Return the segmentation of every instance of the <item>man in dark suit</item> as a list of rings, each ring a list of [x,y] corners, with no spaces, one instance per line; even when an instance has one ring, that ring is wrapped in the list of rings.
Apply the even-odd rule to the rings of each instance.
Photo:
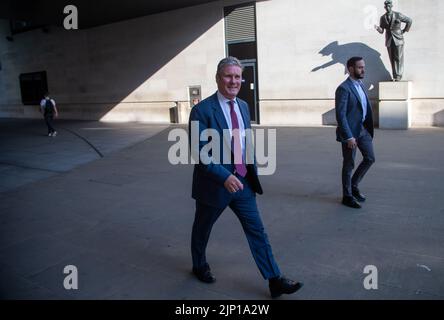
[[[198,128],[199,137],[210,129],[218,134],[220,143],[217,147],[220,155],[227,151],[226,145],[230,146],[228,157],[224,154],[224,159],[231,159],[222,162],[213,155],[218,152],[214,149],[207,159],[202,159],[202,149],[209,141],[199,141],[198,150],[192,150],[193,159],[200,159],[195,165],[193,175],[192,196],[196,201],[196,208],[192,234],[191,246],[193,266],[193,272],[199,280],[210,284],[216,280],[207,262],[205,253],[211,230],[215,222],[228,205],[240,220],[247,239],[254,259],[263,277],[269,280],[269,288],[272,297],[277,297],[284,293],[289,294],[294,292],[302,287],[302,283],[293,281],[282,277],[263,226],[256,203],[255,193],[262,194],[262,189],[258,178],[256,165],[254,161],[247,161],[251,146],[245,142],[246,129],[251,129],[248,103],[236,97],[241,86],[243,68],[239,60],[233,57],[228,57],[220,61],[217,68],[216,79],[218,91],[192,108],[189,120],[190,137],[193,136],[193,128]],[[230,134],[224,136],[224,130]]]
[[[367,199],[360,191],[358,187],[362,179],[375,160],[372,140],[374,135],[372,108],[365,89],[361,81],[364,77],[365,69],[365,63],[362,57],[352,57],[347,62],[347,68],[350,76],[337,88],[335,95],[335,105],[336,117],[338,125],[336,132],[337,141],[341,142],[343,158],[342,176],[343,196],[342,204],[354,208],[362,208],[359,202],[363,202]],[[363,160],[358,167],[352,177],[352,172],[354,168],[354,162],[356,154],[356,148],[359,148],[363,156]]]
[[[375,29],[381,34],[385,31],[385,36],[386,40],[385,44],[387,48],[392,69],[393,80],[398,81],[402,80],[404,65],[404,33],[409,31],[412,24],[412,19],[406,16],[401,13],[392,11],[393,4],[391,0],[386,0],[384,3],[384,7],[387,13],[380,17],[380,26],[375,25]],[[402,23],[406,23],[404,29],[402,29]]]

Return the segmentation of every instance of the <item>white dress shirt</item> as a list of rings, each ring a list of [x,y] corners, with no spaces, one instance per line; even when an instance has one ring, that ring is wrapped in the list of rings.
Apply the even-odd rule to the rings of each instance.
[[[43,109],[46,105],[46,98],[45,98],[41,100],[40,105]],[[54,107],[56,106],[56,104],[54,100],[52,99],[50,99]]]
[[[220,105],[226,120],[228,127],[230,131],[230,136],[232,140],[233,135],[232,134],[232,124],[231,119],[229,99],[224,96],[218,91],[217,92],[217,96],[219,101],[219,105]],[[239,125],[240,138],[240,142],[242,150],[243,157],[244,159],[245,151],[245,127],[242,115],[241,114],[239,106],[237,102],[237,101],[236,97],[233,101],[234,103],[234,110],[237,116],[238,121]]]
[[[350,78],[360,97],[361,104],[363,112],[363,115],[362,122],[364,122],[366,117],[367,111],[367,97],[362,87],[362,82],[359,80],[355,80],[351,78]]]

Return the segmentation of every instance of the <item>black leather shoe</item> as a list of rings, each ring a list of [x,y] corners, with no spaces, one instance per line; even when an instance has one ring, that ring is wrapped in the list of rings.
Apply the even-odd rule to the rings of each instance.
[[[361,208],[361,205],[352,197],[343,197],[342,204],[349,207],[354,208]]]
[[[193,274],[201,281],[207,283],[212,283],[216,281],[216,279],[214,275],[212,274],[210,269],[208,265],[204,267],[198,269],[193,267]]]
[[[303,283],[294,281],[283,277],[278,277],[280,278],[273,279],[269,279],[269,285],[270,293],[272,298],[276,298],[283,294],[291,294],[302,288],[303,284]]]
[[[366,199],[366,197],[361,193],[360,192],[358,188],[352,188],[352,194],[355,199],[360,202],[364,202]]]

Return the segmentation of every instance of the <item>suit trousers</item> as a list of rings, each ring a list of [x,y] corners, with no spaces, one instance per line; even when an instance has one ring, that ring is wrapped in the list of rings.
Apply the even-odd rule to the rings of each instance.
[[[257,206],[255,194],[250,187],[246,179],[237,175],[236,176],[242,182],[244,189],[238,191],[232,195],[232,200],[228,205],[237,216],[242,226],[248,241],[249,246],[254,259],[263,277],[267,279],[280,276],[280,271],[272,253],[272,249],[264,229]],[[196,208],[195,217],[192,230],[191,249],[192,253],[193,267],[197,268],[201,268],[207,265],[206,256],[206,249],[212,227],[221,214],[225,209],[225,207],[216,208],[208,205],[196,200]]]
[[[362,161],[352,176],[352,172],[355,166],[356,148],[352,149],[348,148],[346,142],[342,143],[343,164],[342,171],[342,175],[343,197],[352,197],[352,187],[358,187],[359,184],[364,176],[375,161],[375,157],[373,148],[372,137],[362,125],[360,135],[356,140],[357,142],[357,146],[361,152],[363,157]]]
[[[395,46],[393,43],[388,47],[387,46],[390,61],[391,61],[392,70],[392,74],[394,79],[399,80],[401,79],[403,75],[404,57],[403,51],[404,45]]]

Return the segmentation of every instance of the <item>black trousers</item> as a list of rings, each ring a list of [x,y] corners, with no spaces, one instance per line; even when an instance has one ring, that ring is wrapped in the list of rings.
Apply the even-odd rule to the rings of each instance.
[[[343,197],[352,197],[352,187],[357,187],[368,170],[375,161],[375,157],[373,147],[372,138],[366,129],[362,126],[361,132],[359,136],[356,140],[357,142],[357,148],[352,149],[348,148],[346,142],[342,143],[343,163],[342,171],[342,175]],[[355,166],[355,162],[356,150],[358,148],[361,152],[363,157],[362,161],[352,176],[352,172]]]
[[[53,121],[54,117],[55,116],[48,114],[44,116],[45,122],[48,128],[48,134],[51,133],[55,132],[55,130],[53,126]]]

